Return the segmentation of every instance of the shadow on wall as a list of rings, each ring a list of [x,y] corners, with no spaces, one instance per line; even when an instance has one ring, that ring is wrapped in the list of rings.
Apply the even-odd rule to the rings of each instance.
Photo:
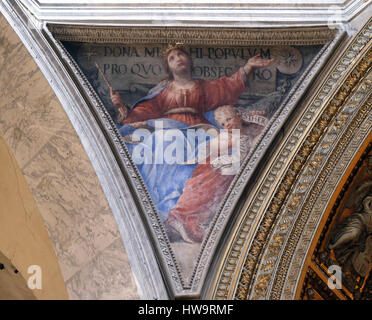
[[[12,265],[10,260],[0,252],[0,300],[36,300],[32,290],[28,286],[26,281],[18,270]]]

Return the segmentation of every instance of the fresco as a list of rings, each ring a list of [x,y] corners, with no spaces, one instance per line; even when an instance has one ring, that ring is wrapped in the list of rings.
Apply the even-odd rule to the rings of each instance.
[[[206,238],[211,224],[244,160],[252,151],[260,136],[287,95],[313,58],[320,50],[322,46],[246,47],[217,47],[187,46],[182,43],[174,43],[166,45],[128,45],[63,42],[65,47],[79,66],[99,96],[115,123],[146,186],[168,239],[185,278],[189,277],[202,243]]]

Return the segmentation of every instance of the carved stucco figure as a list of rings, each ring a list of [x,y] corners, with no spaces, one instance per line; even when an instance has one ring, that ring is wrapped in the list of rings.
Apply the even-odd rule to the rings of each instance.
[[[345,219],[345,221],[336,227],[331,236],[329,245],[329,249],[334,249],[337,260],[341,263],[344,268],[349,269],[351,265],[355,271],[362,277],[366,277],[369,273],[372,267],[372,197],[371,190],[372,182],[370,181],[359,188],[359,190],[368,188],[368,193],[361,201],[362,204],[360,212],[355,212]]]

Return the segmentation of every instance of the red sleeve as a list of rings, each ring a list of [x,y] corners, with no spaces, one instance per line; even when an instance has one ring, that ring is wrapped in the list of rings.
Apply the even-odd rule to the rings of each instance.
[[[149,100],[143,102],[139,104],[133,109],[129,112],[128,117],[121,123],[124,124],[128,124],[136,122],[148,120],[152,119],[156,119],[161,117],[161,113],[159,110],[158,103],[158,99],[159,95]]]
[[[204,92],[205,98],[205,111],[209,111],[219,106],[229,104],[233,105],[236,104],[239,97],[246,89],[246,75],[243,69],[241,67],[237,72],[230,77],[223,77],[213,81],[203,83]]]

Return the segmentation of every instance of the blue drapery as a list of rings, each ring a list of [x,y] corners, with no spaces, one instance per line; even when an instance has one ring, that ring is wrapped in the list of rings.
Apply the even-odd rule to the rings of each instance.
[[[176,204],[183,192],[186,181],[191,177],[197,164],[183,164],[184,161],[195,158],[198,154],[198,145],[202,142],[208,141],[210,137],[206,132],[204,136],[190,134],[190,126],[182,122],[166,118],[162,119],[148,120],[146,130],[147,134],[143,134],[140,143],[125,143],[143,179],[162,222],[166,220],[169,212]],[[169,153],[167,158],[164,153],[172,147],[178,150],[183,150],[183,159],[178,158],[175,163],[169,163]],[[124,125],[119,128],[120,134],[124,137],[133,134],[138,129],[128,125]],[[205,115],[213,124],[213,112]],[[160,122],[163,130],[154,130],[158,127]],[[175,160],[177,154],[173,153],[171,159]],[[169,136],[175,137],[169,141]],[[149,156],[145,157],[146,151]]]

